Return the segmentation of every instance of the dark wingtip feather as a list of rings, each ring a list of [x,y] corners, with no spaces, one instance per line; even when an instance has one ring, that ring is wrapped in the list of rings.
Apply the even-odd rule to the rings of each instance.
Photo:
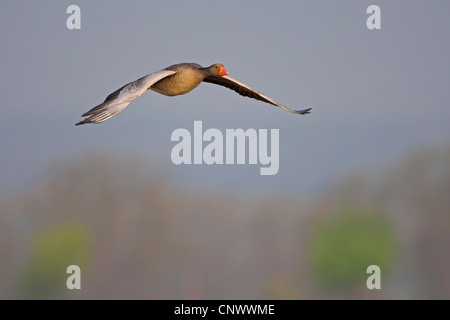
[[[312,109],[313,108],[310,108],[302,110],[297,110],[293,111],[293,113],[300,114],[310,114],[310,112]]]
[[[86,119],[83,120],[75,124],[75,126],[77,126],[89,123],[91,122]]]

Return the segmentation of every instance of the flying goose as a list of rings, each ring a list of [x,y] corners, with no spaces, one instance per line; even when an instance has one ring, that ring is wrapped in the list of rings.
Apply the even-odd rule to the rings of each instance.
[[[107,96],[104,102],[98,105],[82,115],[85,119],[75,124],[80,125],[90,123],[101,123],[109,119],[120,112],[125,108],[134,100],[150,89],[166,96],[175,96],[185,94],[191,91],[199,85],[202,81],[223,86],[235,91],[243,96],[253,98],[276,106],[293,113],[300,114],[306,114],[310,113],[311,108],[300,110],[292,110],[280,104],[268,97],[244,84],[228,76],[229,73],[222,64],[214,64],[205,68],[198,64],[194,63],[180,63],[168,67],[160,71],[149,74],[125,85]]]

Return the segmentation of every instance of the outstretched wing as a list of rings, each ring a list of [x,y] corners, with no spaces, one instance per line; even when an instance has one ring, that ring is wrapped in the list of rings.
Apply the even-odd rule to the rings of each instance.
[[[76,124],[79,125],[89,123],[100,123],[109,119],[123,110],[130,103],[147,91],[148,88],[155,83],[160,80],[175,73],[175,71],[167,70],[161,70],[161,71],[149,74],[132,82],[129,83],[108,95],[105,101],[82,115],[82,117],[88,117]]]
[[[290,112],[298,114],[308,114],[312,108],[301,110],[293,110],[282,105],[270,98],[257,91],[242,83],[228,76],[210,76],[206,77],[202,81],[215,84],[223,86],[233,90],[243,96],[251,98],[265,102],[281,108]]]

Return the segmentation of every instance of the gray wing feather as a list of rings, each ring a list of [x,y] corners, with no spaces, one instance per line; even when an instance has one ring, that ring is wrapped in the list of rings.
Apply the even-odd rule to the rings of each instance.
[[[281,108],[290,112],[298,114],[306,114],[310,113],[311,108],[306,109],[302,110],[293,110],[282,105],[277,102],[254,89],[253,89],[246,85],[228,76],[209,76],[205,77],[203,81],[206,82],[220,85],[228,88],[234,91],[243,96],[251,98],[265,102]]]
[[[100,123],[109,119],[123,110],[134,100],[147,91],[148,88],[156,82],[175,73],[175,71],[167,70],[163,70],[149,74],[145,76],[127,84],[119,89],[108,95],[104,102],[98,105],[82,115],[82,117],[88,117],[75,125],[79,125],[89,123]]]

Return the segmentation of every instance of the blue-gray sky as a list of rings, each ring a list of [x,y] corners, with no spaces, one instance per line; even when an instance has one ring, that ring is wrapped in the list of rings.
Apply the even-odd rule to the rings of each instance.
[[[225,2],[207,1],[41,1],[0,1],[0,91],[1,116],[0,121],[0,191],[10,192],[35,180],[52,161],[80,157],[96,150],[126,157],[140,156],[143,162],[158,163],[166,169],[176,184],[202,189],[233,190],[239,192],[259,191],[309,196],[355,170],[374,170],[414,149],[448,142],[450,137],[450,65],[448,61],[450,54],[450,1],[229,1]],[[150,92],[142,96],[119,115],[100,125],[74,126],[81,114],[102,101],[110,93],[130,81],[178,62],[196,62],[203,65],[222,62],[232,76],[291,108],[313,107],[312,115],[297,116],[255,100],[244,98],[225,88],[204,83],[188,95],[171,98]],[[203,120],[203,128],[280,128],[280,170],[276,176],[259,176],[259,166],[176,166],[171,163],[170,152],[174,144],[169,137],[175,128],[193,129],[193,120]],[[381,8],[381,30],[369,31],[366,27],[366,7],[377,3]],[[72,3],[81,7],[81,30],[68,30],[66,9]]]

